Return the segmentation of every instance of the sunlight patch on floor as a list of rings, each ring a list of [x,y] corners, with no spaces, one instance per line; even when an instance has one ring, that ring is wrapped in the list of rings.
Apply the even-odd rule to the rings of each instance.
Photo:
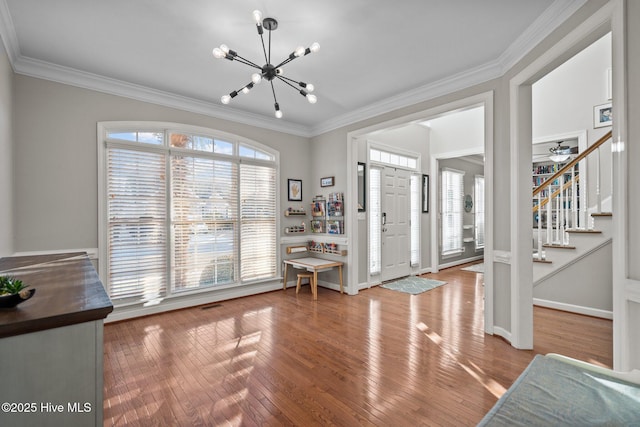
[[[497,398],[499,398],[505,393],[506,388],[493,379],[487,376],[481,368],[471,361],[464,363],[453,353],[445,349],[443,345],[444,341],[440,335],[434,331],[431,331],[429,327],[421,321],[416,326],[418,330],[424,333],[426,337],[430,339],[435,344],[441,347],[445,354],[455,361],[455,363],[459,366],[486,389]]]

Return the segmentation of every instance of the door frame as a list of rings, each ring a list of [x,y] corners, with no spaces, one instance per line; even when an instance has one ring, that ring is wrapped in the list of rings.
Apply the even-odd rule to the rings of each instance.
[[[509,80],[510,164],[509,174],[511,178],[510,207],[510,252],[505,254],[505,263],[510,265],[510,312],[511,322],[508,340],[517,349],[533,349],[533,263],[530,247],[530,229],[531,193],[530,168],[532,153],[532,85],[547,74],[610,31],[614,33],[612,38],[614,45],[612,63],[614,73],[623,72],[624,65],[623,58],[616,55],[615,40],[623,40],[622,29],[613,24],[616,15],[622,13],[623,0],[613,0],[598,10],[557,43],[548,49],[531,63]],[[613,99],[616,116],[615,126],[620,134],[620,121],[625,115],[624,94],[619,85]],[[620,340],[619,332],[621,328],[614,328],[614,369],[621,364],[620,356],[616,351],[616,342]],[[614,321],[616,318],[616,276],[614,272]],[[619,235],[614,229],[614,261],[616,257],[616,249],[619,245],[615,243]],[[614,194],[622,194],[617,187],[614,173]],[[615,199],[624,206],[625,199],[621,197]],[[624,210],[614,206],[617,215]],[[618,269],[614,263],[614,271],[627,271],[622,268]]]
[[[369,166],[367,169],[369,174],[372,168],[380,168],[383,172],[385,167],[404,170],[409,172],[409,181],[414,176],[421,176],[422,164],[421,154],[413,151],[401,149],[372,140],[368,139],[366,145],[366,161]],[[376,162],[371,160],[370,155],[371,149],[379,149],[390,153],[408,156],[417,159],[417,166],[415,169],[407,167],[395,166],[381,162]],[[369,235],[370,217],[370,209],[367,209],[366,214],[367,225],[366,230],[367,236]],[[367,280],[368,286],[371,286],[372,282],[368,267],[369,263],[367,261]],[[366,177],[367,186],[367,191],[369,191],[371,183],[370,175]],[[419,275],[421,271],[421,261],[416,268]],[[411,199],[410,186],[409,188],[409,203]],[[384,258],[381,250],[381,265]],[[382,273],[378,282],[382,281]],[[411,255],[409,250],[409,265]],[[409,267],[413,270],[410,272],[414,274],[413,267]],[[420,245],[420,251],[422,251],[422,245]],[[410,237],[411,230],[408,232]],[[380,237],[382,243],[382,234]],[[420,224],[418,226],[420,230]]]
[[[457,110],[480,106],[484,106],[484,143],[485,165],[485,188],[493,189],[493,180],[494,110],[494,92],[491,90],[455,100],[400,117],[351,131],[347,133],[347,198],[346,203],[349,213],[346,218],[347,224],[347,236],[350,248],[347,259],[349,267],[347,292],[351,295],[357,294],[360,289],[366,289],[371,285],[367,282],[360,283],[359,278],[360,263],[358,258],[360,242],[359,223],[356,200],[358,196],[357,189],[357,165],[359,157],[359,141],[373,132],[410,123],[419,122],[442,116]],[[492,191],[485,191],[485,284],[484,315],[485,333],[494,334],[494,297],[493,286],[494,280],[493,251],[494,247],[493,202],[493,196]],[[435,197],[434,192],[434,184],[430,181],[430,206],[434,206]],[[425,164],[421,173],[429,174],[433,169],[425,170]],[[432,236],[433,231],[428,230]]]

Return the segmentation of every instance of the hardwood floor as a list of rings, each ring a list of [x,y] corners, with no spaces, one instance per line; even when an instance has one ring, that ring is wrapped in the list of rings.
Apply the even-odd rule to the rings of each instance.
[[[296,297],[295,288],[112,324],[105,325],[104,389],[104,425],[228,426],[331,425],[342,426],[475,425],[519,375],[535,354],[554,352],[612,367],[612,321],[534,307],[535,339],[534,351],[517,351],[501,338],[483,334],[483,275],[454,268],[425,276],[448,282],[443,286],[416,296],[377,287],[349,296],[319,287],[317,301],[312,301],[309,286],[304,286]]]

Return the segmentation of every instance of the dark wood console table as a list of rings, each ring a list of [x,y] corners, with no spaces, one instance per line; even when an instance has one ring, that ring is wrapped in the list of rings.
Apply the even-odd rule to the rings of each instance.
[[[82,425],[103,425],[103,323],[113,306],[88,256],[83,252],[4,258],[0,259],[0,274],[14,276],[36,290],[34,297],[11,309],[0,309],[0,359],[2,363],[0,386],[0,401],[15,405],[8,411],[0,410],[0,425],[22,426],[47,425],[55,426]]]

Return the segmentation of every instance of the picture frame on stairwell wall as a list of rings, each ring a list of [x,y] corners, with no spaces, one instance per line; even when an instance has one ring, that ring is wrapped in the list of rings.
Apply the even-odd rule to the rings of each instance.
[[[612,103],[611,102],[599,105],[594,107],[594,128],[599,128],[613,125],[612,124]]]

